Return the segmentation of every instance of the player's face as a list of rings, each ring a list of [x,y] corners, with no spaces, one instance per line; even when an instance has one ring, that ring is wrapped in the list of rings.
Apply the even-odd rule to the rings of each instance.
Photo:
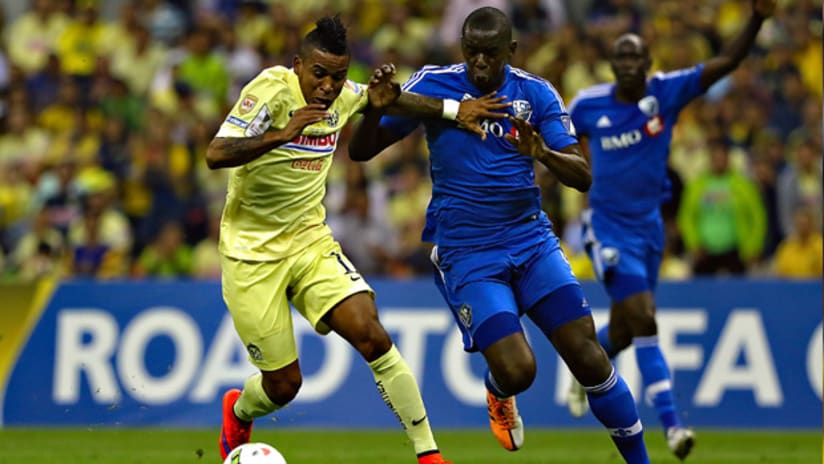
[[[295,57],[293,65],[299,80],[301,90],[307,103],[320,103],[328,109],[339,95],[346,80],[350,59],[349,55],[337,55],[315,48],[305,56]]]
[[[613,48],[610,58],[611,67],[616,79],[617,84],[622,88],[631,89],[645,85],[646,78],[651,62],[645,46],[638,40],[627,39],[618,41]]]
[[[505,67],[509,62],[516,46],[515,42],[508,39],[502,31],[492,31],[469,28],[465,31],[461,41],[462,53],[467,66],[467,72],[470,82],[481,91],[488,92],[495,90],[503,83]]]

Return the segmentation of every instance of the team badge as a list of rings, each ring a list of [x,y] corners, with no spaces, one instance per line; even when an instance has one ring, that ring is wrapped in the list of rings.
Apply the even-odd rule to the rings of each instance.
[[[512,109],[514,113],[515,117],[521,118],[525,120],[525,121],[529,121],[532,113],[532,109],[530,103],[525,100],[514,100],[512,103]]]
[[[660,115],[656,115],[648,120],[645,125],[644,128],[646,134],[651,137],[655,137],[664,131],[665,125]]]
[[[458,312],[458,317],[462,324],[467,328],[471,327],[472,323],[472,308],[467,304],[462,304]]]
[[[240,103],[239,112],[243,114],[250,112],[256,105],[258,101],[257,97],[251,94],[247,94]]]
[[[246,348],[251,358],[255,360],[256,361],[262,361],[263,357],[261,350],[257,346],[253,344],[249,344]]]
[[[339,121],[339,114],[337,110],[333,110],[330,114],[328,118],[326,120],[327,124],[331,127],[334,127],[338,125]]]
[[[611,247],[605,247],[600,250],[601,259],[605,266],[612,267],[616,266],[620,259],[620,252],[618,249]]]
[[[656,97],[651,95],[643,98],[638,102],[638,106],[641,111],[646,115],[651,117],[659,114],[659,103]]]

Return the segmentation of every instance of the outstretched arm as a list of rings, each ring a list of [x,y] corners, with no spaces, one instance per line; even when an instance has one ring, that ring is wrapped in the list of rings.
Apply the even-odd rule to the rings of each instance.
[[[485,140],[486,134],[479,124],[485,118],[503,118],[508,116],[500,110],[510,107],[511,103],[504,103],[505,96],[497,97],[494,92],[479,98],[461,102],[444,100],[410,92],[401,91],[399,84],[393,81],[395,74],[395,67],[389,63],[376,69],[369,82],[368,90],[369,104],[364,112],[364,117],[355,130],[349,145],[349,157],[356,161],[366,161],[377,155],[388,146],[398,141],[402,137],[380,126],[380,118],[385,114],[407,116],[420,119],[433,118],[442,118],[454,120],[464,129],[476,133]]]
[[[241,166],[258,158],[269,151],[290,141],[300,134],[305,127],[327,118],[329,115],[324,106],[320,104],[310,104],[296,111],[284,129],[271,131],[265,129],[261,135],[249,137],[216,137],[210,142],[206,152],[206,161],[209,168],[214,169]]]
[[[590,165],[588,157],[584,155],[579,144],[573,144],[558,150],[554,150],[548,147],[543,138],[533,127],[530,123],[521,118],[515,118],[510,116],[510,120],[518,132],[517,138],[509,133],[505,135],[506,140],[513,144],[519,152],[541,162],[553,173],[560,182],[584,193],[589,190],[592,180]]]
[[[744,28],[722,51],[719,55],[706,61],[700,77],[703,90],[707,89],[714,83],[735,69],[748,54],[764,21],[773,14],[777,0],[752,0],[752,13]]]

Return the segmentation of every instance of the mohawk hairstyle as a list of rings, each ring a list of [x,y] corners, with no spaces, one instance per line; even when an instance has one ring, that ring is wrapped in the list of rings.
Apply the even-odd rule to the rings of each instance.
[[[316,48],[332,54],[340,56],[348,54],[349,50],[347,42],[347,32],[346,28],[341,21],[339,14],[332,17],[323,17],[316,22],[316,27],[307,34],[302,41],[300,49],[301,55],[304,56],[312,49]]]

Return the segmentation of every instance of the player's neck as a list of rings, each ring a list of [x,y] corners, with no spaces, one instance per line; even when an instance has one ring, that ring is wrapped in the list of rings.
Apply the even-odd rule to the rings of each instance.
[[[623,103],[636,103],[642,99],[646,94],[646,85],[630,88],[625,88],[618,86],[616,86],[614,94],[616,100]]]

